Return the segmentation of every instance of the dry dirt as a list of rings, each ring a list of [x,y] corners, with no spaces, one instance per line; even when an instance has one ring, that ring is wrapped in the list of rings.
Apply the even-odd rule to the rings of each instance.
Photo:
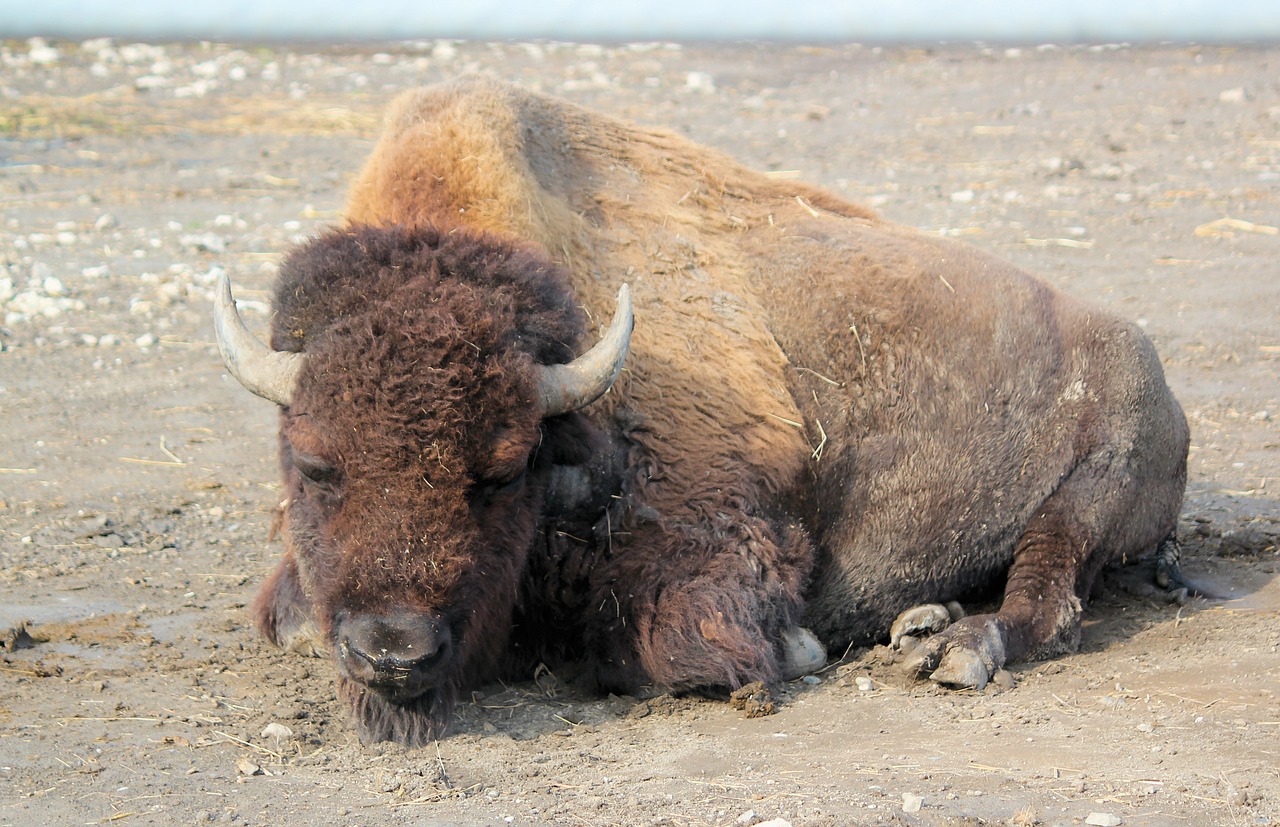
[[[0,654],[0,824],[588,825],[962,825],[979,824],[1280,825],[1280,381],[1280,49],[1196,47],[829,47],[414,43],[345,48],[98,43],[0,42],[0,631],[28,622],[29,638],[11,631]],[[328,665],[271,650],[249,628],[245,605],[279,548],[267,539],[276,486],[273,410],[225,377],[212,342],[209,293],[216,267],[230,271],[245,298],[262,302],[277,259],[290,242],[336,219],[346,183],[372,145],[381,108],[396,91],[470,70],[487,71],[630,119],[671,126],[758,167],[805,178],[876,206],[893,219],[994,250],[1146,326],[1192,423],[1191,477],[1181,530],[1189,573],[1234,597],[1177,607],[1107,586],[1093,605],[1079,655],[1013,668],[1016,688],[955,693],[901,679],[876,650],[852,652],[813,681],[787,685],[774,716],[747,718],[719,699],[586,697],[562,673],[475,692],[451,735],[422,750],[360,746],[336,704]]]

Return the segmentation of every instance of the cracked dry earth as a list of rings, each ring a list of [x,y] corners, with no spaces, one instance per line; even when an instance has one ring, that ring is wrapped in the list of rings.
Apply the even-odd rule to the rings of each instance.
[[[1280,380],[1280,49],[1183,46],[935,47],[406,43],[343,47],[97,42],[0,41],[0,631],[0,824],[635,825],[1274,825],[1280,823]],[[220,267],[233,275],[251,322],[261,327],[275,262],[291,242],[336,220],[347,182],[371,147],[384,103],[405,87],[484,70],[632,120],[669,126],[777,175],[802,177],[873,205],[892,218],[993,250],[1142,324],[1155,341],[1193,428],[1190,481],[1181,528],[1187,573],[1232,597],[1177,606],[1133,594],[1113,577],[1094,601],[1078,655],[1012,667],[1013,685],[957,693],[903,679],[880,648],[847,653],[812,680],[784,685],[771,716],[748,717],[720,699],[595,697],[577,691],[570,675],[543,671],[518,684],[485,686],[462,705],[454,734],[420,750],[360,746],[335,702],[327,664],[271,650],[250,629],[245,606],[279,548],[268,536],[277,499],[273,410],[225,377],[211,337],[210,289]]]

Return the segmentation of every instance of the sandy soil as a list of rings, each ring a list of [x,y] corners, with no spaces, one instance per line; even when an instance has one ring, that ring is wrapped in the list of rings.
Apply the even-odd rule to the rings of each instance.
[[[0,42],[0,628],[10,630],[0,654],[0,824],[651,825],[1280,824],[1280,380],[1280,50],[1177,47],[908,48],[420,43],[325,49],[196,44],[151,46]],[[424,749],[361,748],[336,704],[328,664],[274,652],[249,629],[245,605],[279,548],[267,539],[276,485],[273,410],[225,377],[211,339],[210,289],[217,267],[231,272],[244,298],[262,302],[278,257],[291,241],[335,220],[348,180],[372,145],[381,108],[398,89],[480,69],[638,121],[668,125],[762,168],[803,177],[874,205],[892,218],[995,250],[1074,292],[1140,321],[1156,342],[1192,425],[1191,479],[1181,529],[1189,574],[1231,593],[1233,600],[1173,606],[1108,586],[1093,605],[1079,655],[1013,668],[1016,688],[959,694],[903,680],[877,650],[853,652],[812,681],[787,685],[777,715],[750,719],[715,699],[590,697],[550,672],[473,694],[452,735]]]

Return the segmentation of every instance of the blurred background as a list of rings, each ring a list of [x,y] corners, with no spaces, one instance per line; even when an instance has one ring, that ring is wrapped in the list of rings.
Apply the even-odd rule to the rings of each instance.
[[[757,0],[631,0],[586,4],[575,0],[436,2],[405,0],[353,3],[346,0],[239,0],[199,3],[176,0],[131,0],[125,3],[100,0],[54,0],[33,4],[8,0],[0,5],[0,37],[99,37],[260,40],[336,40],[441,37],[474,39],[539,38],[586,41],[667,39],[693,41],[752,39],[826,41],[872,40],[889,42],[970,39],[994,41],[1083,41],[1114,40],[1219,42],[1271,40],[1280,36],[1280,15],[1274,0],[1240,0],[1227,4],[1210,0],[1077,0],[1073,2],[980,0],[958,3],[951,0],[816,0],[798,3]]]

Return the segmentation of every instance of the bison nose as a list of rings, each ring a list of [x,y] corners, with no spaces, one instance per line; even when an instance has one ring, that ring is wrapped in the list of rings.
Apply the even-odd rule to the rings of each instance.
[[[429,614],[405,613],[392,615],[349,615],[339,618],[336,639],[338,656],[341,667],[348,676],[394,699],[401,700],[412,698],[435,684],[435,679],[450,656],[452,645],[450,629],[439,617]]]

